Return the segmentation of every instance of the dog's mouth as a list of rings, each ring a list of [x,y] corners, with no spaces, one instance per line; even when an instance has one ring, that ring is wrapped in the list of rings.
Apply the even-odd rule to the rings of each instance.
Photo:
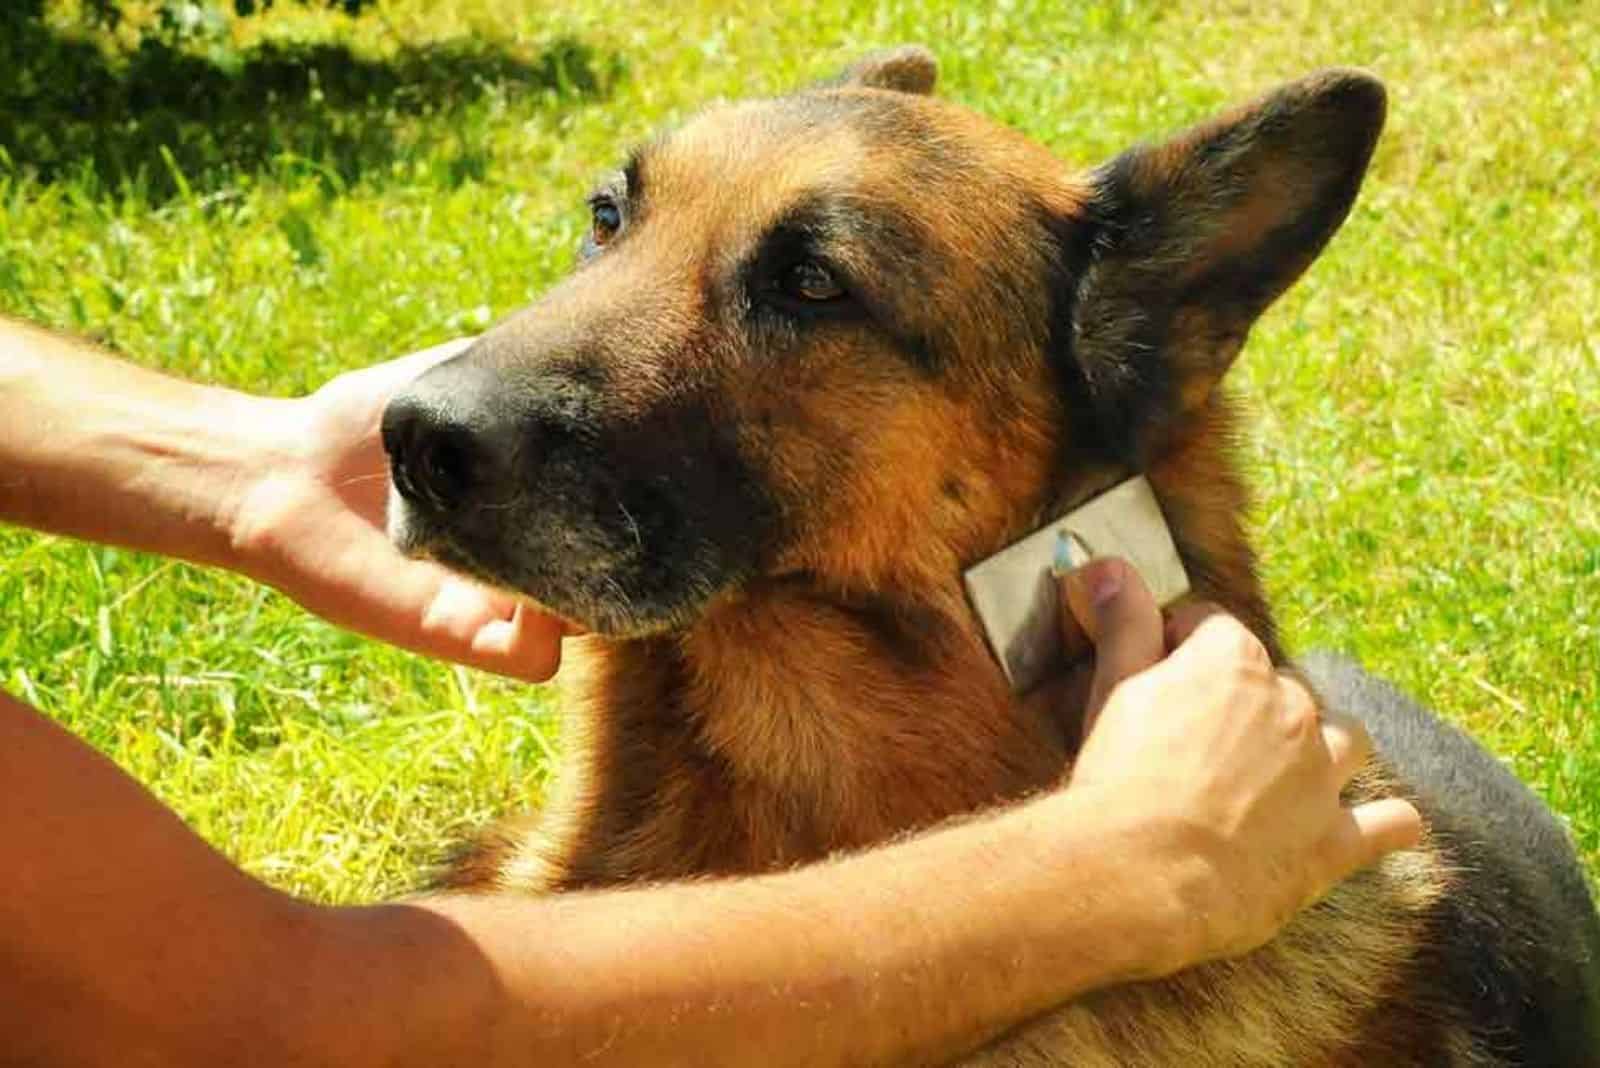
[[[575,494],[565,494],[569,506],[525,500],[440,514],[411,499],[399,486],[391,486],[387,525],[390,541],[408,557],[431,560],[468,578],[517,597],[588,632],[617,639],[641,638],[684,628],[695,621],[715,597],[747,580],[753,572],[722,545],[672,524],[654,521],[615,501],[598,509],[570,506]]]

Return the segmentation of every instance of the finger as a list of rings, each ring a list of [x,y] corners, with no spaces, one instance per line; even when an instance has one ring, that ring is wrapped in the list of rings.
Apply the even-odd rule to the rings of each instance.
[[[1198,626],[1207,619],[1213,616],[1223,614],[1222,608],[1214,602],[1199,600],[1188,600],[1177,605],[1168,612],[1164,630],[1167,650],[1173,650],[1186,641]]]
[[[1097,559],[1069,574],[1063,584],[1066,608],[1095,646],[1095,669],[1085,716],[1084,729],[1087,734],[1114,688],[1127,678],[1158,663],[1165,651],[1160,610],[1152,594],[1134,568],[1118,558]]]
[[[377,639],[429,656],[528,681],[542,681],[550,676],[559,662],[561,623],[530,610],[521,622],[516,621],[517,600],[471,582],[433,563],[399,557],[381,537],[356,582],[325,586],[314,596],[302,596],[301,604],[327,619]]]
[[[476,337],[461,337],[368,368],[362,373],[371,375],[392,390],[396,390],[412,381],[426,371],[466,350],[476,341]]]
[[[562,639],[567,629],[563,620],[538,611],[524,604],[518,604],[510,620],[492,620],[482,626],[472,641],[473,653],[484,658],[484,667],[531,681],[545,681],[554,675],[560,663]]]
[[[1263,670],[1271,670],[1271,659],[1261,641],[1237,619],[1220,610],[1204,616],[1172,651],[1169,662],[1205,670],[1220,664],[1254,663]]]
[[[480,586],[446,572],[430,601],[423,608],[421,625],[424,632],[470,648],[484,624],[495,621],[509,623],[515,612],[515,603],[511,598],[494,594]]]
[[[422,627],[427,643],[425,651],[444,658],[511,677],[537,682],[549,679],[559,665],[564,624],[559,619],[537,611],[515,599],[448,573],[423,615]]]
[[[416,352],[405,358],[417,361],[426,366],[431,366],[454,356],[465,350],[478,340],[476,335],[455,338]]]
[[[1342,817],[1332,830],[1327,840],[1326,855],[1330,865],[1324,884],[1328,887],[1361,869],[1369,866],[1391,852],[1414,847],[1420,842],[1424,828],[1421,814],[1411,802],[1401,798],[1389,798],[1364,803],[1343,811]]]

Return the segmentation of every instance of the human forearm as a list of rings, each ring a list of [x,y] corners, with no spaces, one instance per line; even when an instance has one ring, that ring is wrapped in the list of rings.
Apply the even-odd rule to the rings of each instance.
[[[1108,800],[1089,790],[1051,795],[1010,812],[935,832],[899,846],[777,876],[543,899],[444,897],[331,918],[324,926],[329,959],[362,960],[381,993],[358,1001],[326,995],[315,1003],[337,1007],[316,1031],[353,1043],[348,1064],[424,1064],[779,1065],[927,1063],[951,1057],[1037,1012],[1091,989],[1172,970],[1196,953],[1184,904],[1193,866],[1153,823],[1120,819]]]
[[[899,1063],[938,1059],[1081,990],[1177,966],[1189,952],[1165,849],[1133,820],[1120,829],[1091,793],[1061,795],[873,853],[773,877],[547,898],[443,897],[366,909],[304,906],[241,875],[113,766],[36,714],[0,694],[0,774],[12,823],[0,851],[9,884],[0,899],[0,1030],[18,1037],[10,1052],[38,1065],[434,1065]]]
[[[275,1039],[302,1000],[304,981],[278,966],[285,948],[300,941],[315,911],[244,876],[111,763],[44,718],[0,693],[0,782],[6,821],[0,856],[6,886],[0,897],[0,1033],[7,1035],[0,1063],[77,1067],[289,1062],[273,1054],[288,1045]],[[231,1050],[256,1051],[255,1061]]]
[[[284,403],[176,380],[102,355],[85,344],[0,318],[0,519],[44,530],[166,554],[210,564],[237,565],[230,514],[250,479],[269,463],[275,440],[261,431],[285,413]]]

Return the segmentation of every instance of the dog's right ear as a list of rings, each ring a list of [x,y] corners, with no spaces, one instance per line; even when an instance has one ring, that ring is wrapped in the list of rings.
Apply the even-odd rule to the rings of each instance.
[[[939,75],[937,60],[927,48],[915,45],[907,45],[868,54],[835,77],[819,84],[816,88],[872,88],[921,95],[931,95]]]

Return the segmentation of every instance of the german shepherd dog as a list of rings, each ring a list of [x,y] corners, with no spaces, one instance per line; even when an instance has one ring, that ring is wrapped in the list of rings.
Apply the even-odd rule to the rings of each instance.
[[[576,652],[587,671],[569,705],[563,778],[541,819],[492,831],[454,866],[448,885],[541,893],[707,874],[761,872],[864,846],[1058,783],[1073,748],[1060,721],[1011,695],[961,588],[962,569],[1136,472],[1152,483],[1196,592],[1236,615],[1285,663],[1242,525],[1247,495],[1230,457],[1236,408],[1219,384],[1258,315],[1311,263],[1351,209],[1385,116],[1384,88],[1362,72],[1320,72],[1155,146],[1136,147],[1094,171],[1074,171],[1022,136],[930,95],[937,69],[926,51],[909,47],[869,57],[836,80],[786,97],[717,107],[640,149],[590,198],[593,222],[574,275],[397,397],[384,417],[395,490],[390,531],[401,546],[533,599],[591,632]],[[972,1059],[986,1065],[1442,1066],[1600,1065],[1600,924],[1569,838],[1536,798],[1474,743],[1349,662],[1313,657],[1300,664],[1323,701],[1364,721],[1381,755],[1352,797],[1402,790],[1420,803],[1430,828],[1426,842],[1348,880],[1252,955],[1088,996],[1008,1035]]]

